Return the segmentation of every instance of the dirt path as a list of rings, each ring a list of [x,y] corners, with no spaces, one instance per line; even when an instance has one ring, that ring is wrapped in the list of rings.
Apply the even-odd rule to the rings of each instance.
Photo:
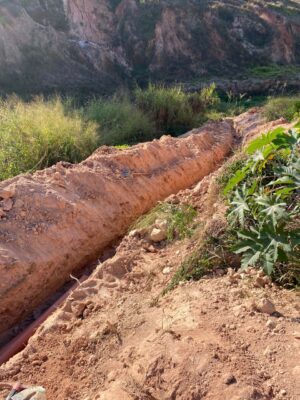
[[[173,271],[177,269],[181,261],[192,249],[189,241],[175,243],[166,247],[156,249],[154,253],[144,249],[139,238],[125,237],[115,257],[105,263],[95,273],[39,331],[32,339],[26,350],[0,370],[0,380],[17,380],[44,385],[48,389],[48,400],[85,399],[113,400],[152,399],[162,400],[175,399],[239,400],[254,399],[281,399],[298,400],[300,395],[300,318],[300,300],[298,295],[274,287],[254,288],[255,276],[250,275],[234,282],[227,276],[212,276],[199,282],[185,283],[156,302],[156,297],[166,285]],[[254,303],[266,297],[273,302],[278,313],[273,316],[255,311]]]

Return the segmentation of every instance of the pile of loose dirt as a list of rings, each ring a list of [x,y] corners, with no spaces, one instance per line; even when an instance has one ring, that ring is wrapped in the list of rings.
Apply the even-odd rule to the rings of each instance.
[[[210,123],[201,129],[195,130],[186,138],[176,139],[166,136],[152,142],[138,145],[124,151],[103,147],[81,164],[73,165],[62,162],[50,168],[31,175],[20,176],[0,184],[0,279],[0,333],[25,316],[68,280],[70,275],[98,257],[106,246],[122,235],[134,220],[167,196],[193,184],[215,169],[231,149],[234,137],[233,122],[230,120],[219,123]]]
[[[234,400],[279,399],[298,400],[300,396],[300,302],[299,295],[280,288],[270,282],[268,278],[253,270],[246,274],[240,272],[217,270],[198,282],[182,283],[174,290],[161,297],[162,291],[181,264],[197,245],[195,238],[172,242],[150,243],[143,235],[130,233],[123,238],[116,251],[115,256],[98,266],[93,273],[38,330],[30,340],[25,350],[0,367],[0,382],[17,380],[26,383],[43,385],[47,390],[49,400],[167,400],[171,399],[190,400]],[[212,173],[191,189],[180,191],[168,200],[178,203],[192,204],[198,211],[204,234],[208,227],[219,223],[225,210],[219,199],[216,177],[222,172],[222,166],[219,171]],[[242,136],[254,137],[264,125],[265,130],[280,123],[266,124],[256,112],[250,112],[234,120],[237,132]]]

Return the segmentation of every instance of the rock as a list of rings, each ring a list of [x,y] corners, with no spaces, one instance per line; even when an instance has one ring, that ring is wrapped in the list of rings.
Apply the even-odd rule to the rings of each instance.
[[[1,198],[5,200],[10,198],[14,196],[15,195],[15,191],[13,190],[0,190],[0,198]]]
[[[13,396],[13,400],[24,400],[28,399],[35,400],[46,400],[46,392],[44,388],[40,387],[32,387],[34,388],[29,388]]]
[[[166,239],[167,237],[167,232],[165,230],[157,228],[153,228],[153,229],[150,234],[150,240],[154,242],[160,242]]]
[[[269,319],[266,324],[266,327],[271,330],[273,330],[276,326],[276,322],[270,319]]]
[[[163,230],[163,231],[167,231],[168,229],[168,221],[166,219],[162,220],[161,219],[157,219],[155,222],[155,228]]]
[[[0,208],[0,218],[4,217],[6,215],[2,208]]]
[[[300,340],[300,331],[298,332],[294,332],[293,335],[295,338]]]
[[[229,385],[237,383],[237,381],[234,375],[230,374],[226,376],[224,380],[224,383],[227,385]]]
[[[265,276],[264,278],[263,276],[263,279],[265,283],[265,285],[271,285],[272,284],[272,280],[269,276]]]
[[[265,313],[271,315],[276,311],[274,304],[269,300],[265,298],[259,302],[257,307],[260,312]]]
[[[287,391],[285,389],[281,389],[283,390],[280,390],[279,394],[282,396],[286,396],[287,395]]]
[[[13,207],[13,202],[10,198],[5,200],[2,203],[2,207],[4,211],[10,211]]]
[[[164,275],[167,275],[171,273],[171,268],[169,267],[165,267],[162,272]]]
[[[254,285],[255,287],[260,288],[264,288],[266,284],[266,283],[263,277],[259,276],[255,279]]]

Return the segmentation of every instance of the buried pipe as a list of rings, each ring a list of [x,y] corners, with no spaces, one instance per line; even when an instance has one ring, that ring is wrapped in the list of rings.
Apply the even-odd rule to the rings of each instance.
[[[84,275],[65,293],[51,306],[38,318],[23,331],[19,334],[13,339],[5,346],[1,349],[0,356],[0,366],[8,361],[12,357],[25,348],[29,340],[33,335],[42,323],[46,321],[49,316],[55,312],[72,292],[83,282],[88,278]]]

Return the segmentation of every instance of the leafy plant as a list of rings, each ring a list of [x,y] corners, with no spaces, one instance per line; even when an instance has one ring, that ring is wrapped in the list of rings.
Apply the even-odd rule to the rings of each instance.
[[[271,275],[278,266],[286,264],[296,256],[299,250],[300,238],[299,224],[293,222],[299,220],[300,210],[298,203],[300,186],[300,165],[299,158],[300,136],[299,125],[287,132],[282,128],[278,128],[262,136],[250,143],[246,151],[249,157],[243,168],[239,169],[229,180],[224,190],[225,194],[229,196],[229,208],[227,216],[230,223],[236,230],[237,242],[233,249],[235,253],[242,255],[241,263],[243,268],[250,266],[261,266],[267,274]]]

